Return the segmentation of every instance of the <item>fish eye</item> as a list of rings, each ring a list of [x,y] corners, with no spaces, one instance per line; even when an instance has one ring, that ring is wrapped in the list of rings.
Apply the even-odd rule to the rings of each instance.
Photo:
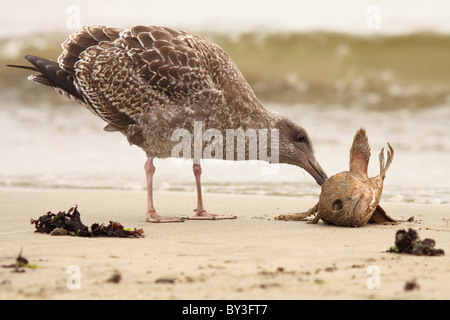
[[[298,135],[297,136],[297,140],[296,138],[297,142],[298,142],[302,143],[306,141],[306,135],[304,134],[300,134]]]

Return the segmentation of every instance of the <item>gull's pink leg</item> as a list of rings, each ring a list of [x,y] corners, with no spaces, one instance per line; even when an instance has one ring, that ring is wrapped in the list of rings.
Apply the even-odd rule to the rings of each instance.
[[[181,218],[165,217],[157,214],[153,204],[153,178],[155,171],[155,167],[153,164],[153,158],[149,157],[146,162],[144,167],[146,175],[147,185],[147,198],[148,206],[146,216],[146,221],[154,223],[177,222],[182,222],[185,220]]]
[[[188,218],[190,220],[211,220],[232,219],[236,219],[236,216],[226,215],[220,215],[208,213],[204,208],[202,199],[201,180],[200,178],[202,171],[200,163],[200,160],[194,160],[193,169],[194,174],[196,182],[197,194],[197,207],[194,211],[197,213],[195,215]]]

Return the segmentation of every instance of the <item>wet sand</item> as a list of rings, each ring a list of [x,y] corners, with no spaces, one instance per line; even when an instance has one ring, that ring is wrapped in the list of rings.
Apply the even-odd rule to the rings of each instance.
[[[210,212],[237,215],[239,219],[222,221],[191,221],[169,224],[152,224],[145,222],[146,193],[139,191],[60,190],[0,189],[0,265],[12,264],[21,249],[24,257],[41,268],[27,270],[23,273],[14,273],[9,269],[0,267],[0,299],[450,299],[450,205],[381,204],[393,218],[405,220],[414,215],[414,222],[404,222],[396,226],[370,225],[360,228],[347,228],[301,222],[290,222],[273,220],[280,214],[292,213],[309,209],[316,202],[288,197],[269,197],[205,194],[205,205]],[[89,225],[95,222],[107,224],[111,220],[119,221],[126,227],[143,228],[146,236],[142,239],[86,238],[37,234],[29,221],[47,212],[66,211],[77,203],[83,223]],[[446,255],[437,257],[401,255],[385,252],[393,244],[396,230],[411,228],[418,230],[421,238],[434,238],[437,248],[445,249]],[[190,216],[195,205],[195,193],[160,192],[155,194],[156,207],[162,215]],[[405,282],[414,281],[419,285],[419,289],[404,291]],[[120,282],[107,282],[116,274],[120,274]]]

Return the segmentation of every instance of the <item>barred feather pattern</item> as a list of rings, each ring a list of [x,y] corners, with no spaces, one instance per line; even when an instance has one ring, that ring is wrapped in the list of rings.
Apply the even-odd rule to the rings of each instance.
[[[218,46],[198,36],[164,27],[146,26],[136,26],[128,30],[99,26],[86,26],[71,35],[62,45],[63,51],[58,60],[59,67],[72,76],[75,87],[84,99],[83,103],[93,112],[109,124],[108,131],[119,131],[126,135],[130,143],[138,145],[146,151],[148,156],[169,157],[172,149],[176,142],[171,141],[171,135],[174,129],[183,128],[193,132],[193,120],[203,121],[204,130],[211,128],[222,130],[232,128],[269,127],[267,113],[258,100],[245,79],[229,56]]]

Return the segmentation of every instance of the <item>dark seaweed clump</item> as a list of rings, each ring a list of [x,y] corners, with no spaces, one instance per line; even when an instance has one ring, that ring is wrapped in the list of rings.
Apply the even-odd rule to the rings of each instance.
[[[95,223],[89,228],[81,222],[81,216],[76,206],[69,209],[67,213],[61,211],[56,214],[50,212],[38,218],[37,220],[31,219],[31,224],[35,224],[36,232],[50,234],[53,230],[57,228],[66,230],[69,235],[85,237],[116,237],[135,238],[144,237],[144,233],[143,229],[126,230],[119,222],[110,221],[108,226],[106,225]]]
[[[444,255],[444,250],[434,248],[435,244],[435,240],[427,238],[428,239],[421,240],[418,235],[417,231],[410,228],[408,231],[402,229],[397,231],[395,238],[395,246],[391,247],[388,251],[398,253],[406,253],[416,255],[427,255],[429,256]]]

